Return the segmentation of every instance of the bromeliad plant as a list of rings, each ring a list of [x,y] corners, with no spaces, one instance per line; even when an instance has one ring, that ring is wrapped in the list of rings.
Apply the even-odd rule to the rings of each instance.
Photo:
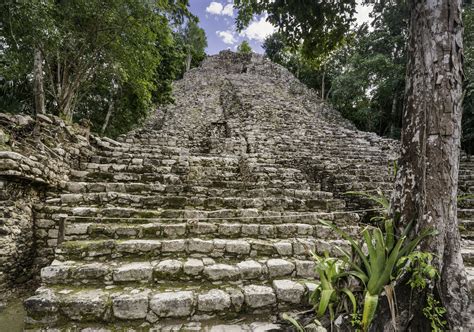
[[[411,223],[399,236],[395,236],[392,219],[386,219],[384,223],[384,227],[376,227],[371,230],[367,228],[362,232],[363,240],[362,245],[336,226],[323,221],[322,223],[331,227],[346,240],[351,244],[353,255],[340,247],[339,250],[342,254],[342,260],[350,268],[345,273],[359,279],[364,286],[364,296],[362,316],[362,330],[367,331],[374,317],[378,304],[379,298],[384,290],[386,290],[399,273],[399,260],[414,251],[422,239],[428,236],[436,234],[431,230],[425,230],[418,237],[408,241],[407,236],[413,227]],[[366,246],[367,250],[363,250]]]
[[[324,221],[320,223],[330,227],[351,245],[352,254],[341,248],[337,248],[342,253],[342,261],[347,268],[346,272],[336,273],[335,279],[345,275],[357,278],[364,286],[362,320],[361,325],[363,332],[368,330],[375,314],[381,294],[385,289],[393,315],[394,311],[393,291],[392,282],[401,275],[400,270],[404,266],[398,262],[404,257],[412,253],[418,245],[424,238],[436,234],[435,230],[424,230],[417,236],[411,239],[407,238],[414,227],[412,222],[399,234],[396,233],[393,220],[389,216],[390,206],[389,201],[379,192],[376,196],[363,193],[350,193],[366,197],[379,204],[383,210],[382,215],[371,219],[380,223],[379,227],[365,228],[362,232],[363,240],[360,245],[354,238],[333,224]],[[325,307],[330,308],[327,304],[330,289],[326,285],[324,289],[328,289],[324,296],[319,296],[318,316]]]

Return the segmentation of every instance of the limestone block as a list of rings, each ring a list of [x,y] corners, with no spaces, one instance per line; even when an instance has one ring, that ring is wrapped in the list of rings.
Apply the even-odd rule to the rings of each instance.
[[[204,240],[193,238],[192,238],[188,240],[188,250],[191,252],[205,253],[209,253],[213,251],[214,249],[214,242],[211,240]]]
[[[100,320],[104,318],[109,301],[109,296],[101,290],[88,290],[86,291],[81,291],[76,293],[70,294],[63,299],[63,304],[60,308],[64,315],[73,320],[88,321]]]
[[[276,304],[276,297],[272,288],[267,286],[253,285],[243,286],[243,291],[245,298],[245,303],[248,307],[253,308],[260,308]]]
[[[150,307],[153,312],[160,317],[184,317],[189,316],[193,313],[194,299],[194,295],[192,291],[179,291],[175,292],[171,292],[159,293],[152,296],[150,302]]]
[[[249,261],[238,262],[237,266],[240,272],[242,279],[252,279],[261,278],[263,273],[262,265],[261,264],[257,262],[252,260],[247,260]]]
[[[143,281],[147,280],[148,281],[152,280],[153,268],[149,262],[136,262],[132,263],[126,264],[116,268],[113,272],[113,277],[114,281],[118,282],[137,281]]]
[[[167,260],[164,260],[157,264],[154,269],[159,275],[164,276],[173,276],[178,274],[182,271],[183,267],[183,263],[178,260],[171,259]]]
[[[293,272],[295,268],[294,264],[288,261],[281,259],[269,259],[267,262],[268,271],[271,278],[276,277],[289,275]]]
[[[205,266],[204,271],[204,275],[206,275],[209,279],[214,281],[217,280],[234,280],[238,278],[239,274],[239,270],[235,266],[224,264],[217,264],[213,265]]]
[[[134,294],[122,294],[113,298],[112,303],[113,312],[114,316],[120,319],[142,319],[146,317],[148,309],[148,292],[141,292]]]
[[[231,304],[231,300],[229,294],[221,290],[217,289],[213,289],[206,293],[198,295],[198,310],[205,312],[216,312],[225,310],[229,308]]]
[[[204,265],[202,261],[203,260],[190,258],[191,259],[186,260],[186,261],[183,266],[184,273],[190,275],[194,275],[192,276],[199,275],[204,269]]]
[[[228,240],[226,243],[226,252],[228,253],[241,255],[245,255],[250,253],[251,246],[248,242],[241,240]]]
[[[186,240],[182,239],[177,239],[175,240],[163,240],[161,244],[161,248],[162,252],[184,252],[186,249]]]
[[[304,286],[298,283],[291,280],[273,280],[273,288],[275,289],[276,295],[279,301],[287,302],[297,304],[301,303],[305,290]]]

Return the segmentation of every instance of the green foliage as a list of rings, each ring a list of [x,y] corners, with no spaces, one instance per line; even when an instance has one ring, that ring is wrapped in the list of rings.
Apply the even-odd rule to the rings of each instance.
[[[178,77],[181,78],[185,71],[198,66],[204,59],[206,55],[204,50],[207,46],[207,38],[203,29],[198,26],[197,19],[189,19],[185,26],[177,30],[174,34],[177,46],[182,54],[182,61],[181,69],[178,73]]]
[[[303,326],[294,318],[285,313],[282,314],[282,319],[286,320],[287,321],[294,327],[297,332],[305,332],[305,330]]]
[[[315,307],[317,318],[321,318],[327,312],[329,312],[331,322],[334,321],[335,316],[339,311],[341,306],[345,307],[347,312],[347,299],[352,306],[353,313],[357,313],[357,306],[354,294],[349,288],[343,286],[344,281],[342,271],[344,266],[344,262],[338,258],[329,257],[327,251],[323,257],[313,254],[313,257],[316,263],[315,269],[319,277],[320,282],[310,297],[310,302]]]
[[[376,219],[381,223],[381,227],[376,227],[371,230],[367,228],[362,231],[363,242],[360,244],[352,237],[334,225],[321,221],[324,224],[334,229],[339,235],[350,243],[353,251],[351,254],[342,249],[338,248],[342,254],[342,261],[350,268],[346,273],[360,280],[365,289],[363,310],[362,313],[362,330],[367,331],[373,319],[377,308],[380,295],[401,273],[404,267],[400,262],[406,262],[406,256],[411,255],[420,242],[427,237],[438,233],[434,230],[425,230],[419,233],[419,235],[410,240],[407,238],[412,229],[413,224],[409,224],[405,229],[398,234],[395,229],[393,220],[388,217],[388,212],[390,208],[389,200],[384,197],[380,192],[377,196],[364,193],[360,193],[362,196],[370,199],[375,203],[381,206],[386,212]],[[412,255],[412,259],[420,256]],[[363,250],[367,247],[367,253]]]
[[[234,6],[238,10],[237,23],[238,30],[242,30],[252,19],[254,14],[268,13],[267,20],[275,26],[279,28],[279,32],[284,35],[291,47],[296,48],[301,45],[302,53],[311,57],[318,57],[327,54],[335,49],[342,43],[351,24],[355,21],[354,17],[356,4],[356,0],[322,1],[304,0],[296,1],[250,0],[234,0]]]
[[[439,301],[436,300],[432,294],[428,294],[427,301],[427,306],[423,309],[423,313],[427,319],[429,319],[431,323],[432,332],[437,332],[446,331],[447,327],[447,322],[445,318],[446,310],[443,306],[441,306]]]
[[[398,263],[399,267],[404,267],[404,271],[408,272],[410,276],[408,283],[412,289],[418,288],[419,289],[425,289],[427,285],[427,281],[433,280],[439,277],[438,271],[436,269],[432,264],[433,256],[431,253],[415,251],[402,258]]]
[[[250,54],[252,53],[252,49],[249,44],[245,39],[238,47],[237,52],[240,54]]]
[[[192,17],[187,9],[188,0],[155,1],[141,0],[72,0],[68,1],[38,0],[8,0],[3,4],[1,12],[1,36],[6,46],[0,69],[0,87],[12,98],[4,103],[10,105],[9,111],[33,112],[31,75],[34,49],[41,50],[44,62],[46,102],[49,112],[71,119],[87,118],[92,120],[94,130],[101,132],[107,113],[112,113],[105,133],[113,135],[126,131],[144,119],[153,105],[171,102],[171,84],[183,64],[183,56],[173,36],[173,25],[180,25],[186,17]]]

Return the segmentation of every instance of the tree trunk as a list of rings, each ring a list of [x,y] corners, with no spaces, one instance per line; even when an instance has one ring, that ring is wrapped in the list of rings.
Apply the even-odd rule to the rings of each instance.
[[[190,51],[189,50],[187,55],[186,62],[186,71],[187,73],[190,69],[192,60],[192,56]]]
[[[325,100],[325,84],[326,68],[326,64],[324,64],[323,69],[322,77],[321,92],[321,96],[322,100]]]
[[[110,119],[111,116],[113,112],[113,100],[111,99],[109,103],[109,105],[107,113],[105,118],[104,123],[101,129],[101,133],[103,136],[108,126]]]
[[[36,114],[46,114],[45,105],[45,98],[43,80],[43,70],[42,66],[43,64],[43,60],[42,53],[40,49],[36,48],[34,52],[34,84],[33,91],[34,89],[35,110]]]
[[[394,94],[393,98],[392,103],[390,118],[389,137],[394,138],[395,138],[395,125],[397,122],[396,112],[397,110],[397,94]]]
[[[401,153],[393,200],[395,209],[401,212],[401,225],[416,219],[416,231],[432,227],[439,231],[438,235],[427,239],[422,245],[422,250],[429,251],[436,255],[435,265],[442,274],[437,287],[442,304],[446,307],[448,321],[451,330],[457,330],[461,328],[468,307],[469,293],[460,248],[460,237],[457,219],[457,200],[462,94],[462,41],[461,0],[410,0],[410,32],[408,48],[408,63],[402,131]]]

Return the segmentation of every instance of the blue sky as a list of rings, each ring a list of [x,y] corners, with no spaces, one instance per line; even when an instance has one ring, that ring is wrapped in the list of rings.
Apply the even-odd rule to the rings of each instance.
[[[205,30],[208,41],[208,46],[206,50],[207,54],[216,54],[221,50],[228,49],[235,50],[240,43],[244,40],[248,41],[254,51],[258,53],[263,53],[261,46],[266,36],[272,33],[275,29],[265,20],[265,16],[256,17],[244,31],[237,33],[235,27],[235,20],[236,10],[233,9],[232,0],[190,0],[190,9],[192,13],[199,17],[200,21],[199,25]],[[358,13],[357,18],[359,22],[367,21],[370,8],[363,6],[358,6]]]

